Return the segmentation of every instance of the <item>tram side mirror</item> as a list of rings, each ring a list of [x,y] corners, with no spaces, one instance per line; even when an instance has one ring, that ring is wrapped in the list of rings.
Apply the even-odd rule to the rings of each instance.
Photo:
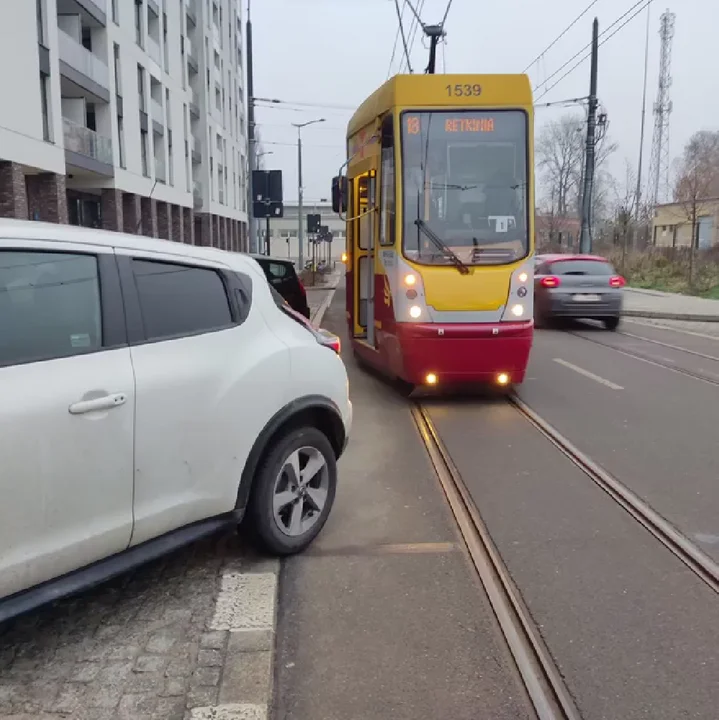
[[[332,180],[332,206],[334,212],[340,214],[346,212],[347,208],[347,191],[348,185],[346,176],[335,176]]]

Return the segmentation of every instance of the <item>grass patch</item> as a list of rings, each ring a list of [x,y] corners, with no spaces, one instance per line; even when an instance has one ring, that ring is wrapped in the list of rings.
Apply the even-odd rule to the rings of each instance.
[[[639,288],[691,295],[715,299],[719,299],[719,254],[714,250],[696,251],[694,263],[693,283],[689,283],[689,248],[651,248],[640,252],[628,252],[624,257],[620,249],[612,249],[603,253],[626,279],[629,285]]]

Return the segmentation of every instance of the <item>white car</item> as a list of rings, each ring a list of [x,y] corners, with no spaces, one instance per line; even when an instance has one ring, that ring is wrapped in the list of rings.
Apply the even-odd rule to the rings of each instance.
[[[259,265],[248,256],[131,235],[26,221],[0,219],[0,621],[110,577],[186,543],[238,523],[246,515],[264,548],[279,555],[302,551],[322,529],[333,503],[337,479],[336,461],[346,445],[352,422],[347,376],[336,339],[314,331],[304,318],[293,313],[270,288]]]

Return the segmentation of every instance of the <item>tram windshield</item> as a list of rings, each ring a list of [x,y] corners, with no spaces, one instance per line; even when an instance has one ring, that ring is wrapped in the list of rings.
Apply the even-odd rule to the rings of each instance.
[[[527,115],[521,111],[460,111],[454,112],[403,112],[402,117],[402,152],[404,195],[404,213],[403,252],[408,259],[424,264],[456,264],[458,259],[465,265],[512,263],[528,254],[528,182]]]

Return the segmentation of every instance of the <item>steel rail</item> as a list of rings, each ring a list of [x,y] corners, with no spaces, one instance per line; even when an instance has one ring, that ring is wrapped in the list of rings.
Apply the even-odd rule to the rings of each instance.
[[[576,331],[571,330],[568,334],[604,347],[608,348],[625,355],[645,362],[701,381],[714,386],[719,386],[719,377],[713,377],[681,367],[641,353],[629,350],[607,343],[605,343]],[[682,350],[690,354],[698,355],[707,359],[716,360],[713,356],[704,356],[694,351]],[[658,341],[650,341],[648,342],[655,342],[660,345],[667,345]],[[640,339],[647,340],[645,337]],[[675,349],[682,349],[678,347]]]
[[[510,395],[507,400],[554,445],[603,490],[713,590],[719,594],[719,565],[665,518],[619,480],[610,474],[581,451],[569,440],[525,403],[515,395]]]
[[[535,712],[539,720],[580,720],[581,716],[521,596],[459,472],[440,438],[428,413],[418,402],[412,405],[412,415],[456,522],[470,558],[480,578]]]

